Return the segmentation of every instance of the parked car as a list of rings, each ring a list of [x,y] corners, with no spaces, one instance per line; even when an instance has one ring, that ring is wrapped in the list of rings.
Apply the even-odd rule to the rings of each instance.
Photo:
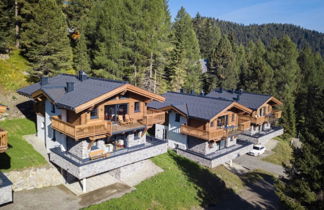
[[[253,156],[257,156],[263,154],[265,152],[266,148],[264,146],[260,145],[254,145],[252,151],[251,150],[248,154]]]

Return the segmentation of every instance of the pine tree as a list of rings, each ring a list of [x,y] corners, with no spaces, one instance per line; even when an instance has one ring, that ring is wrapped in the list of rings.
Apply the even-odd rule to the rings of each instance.
[[[277,183],[277,193],[282,201],[286,208],[293,209],[323,209],[324,203],[324,165],[323,161],[324,151],[324,142],[322,141],[324,137],[324,107],[323,103],[324,99],[324,91],[317,87],[312,85],[308,87],[306,98],[307,98],[307,116],[303,124],[303,128],[301,131],[301,140],[302,144],[301,148],[294,148],[293,159],[291,162],[291,166],[286,166],[286,172],[288,176],[288,180],[282,180]]]
[[[70,41],[73,52],[73,66],[75,70],[82,70],[90,73],[90,63],[87,48],[85,33],[85,27],[87,20],[87,16],[89,12],[94,4],[93,0],[74,0],[66,4],[65,0],[61,3],[63,6],[63,12],[65,13],[69,29],[71,31],[70,36]],[[80,38],[73,39],[72,36],[73,33],[80,33]]]
[[[14,35],[14,25],[15,21],[14,14],[14,0],[3,0],[1,1],[0,2],[0,53],[8,53],[8,49],[13,45]]]
[[[254,43],[250,42],[246,49],[247,49],[247,57],[246,55],[247,63],[247,68],[242,72],[241,79],[243,83],[243,88],[251,92],[261,93],[266,94],[272,94],[273,78],[273,71],[271,67],[266,60],[266,56],[267,50],[264,45],[260,40]]]
[[[284,105],[282,123],[285,129],[286,133],[292,136],[296,136],[296,126],[295,111],[294,107],[295,99],[296,92],[298,87],[297,84],[299,73],[299,67],[297,61],[298,56],[298,52],[296,46],[290,39],[288,36],[286,36],[279,40],[275,39],[273,40],[270,49],[268,54],[267,52],[267,60],[273,70],[274,74],[273,81],[273,95],[277,97],[283,101]]]
[[[170,83],[171,89],[175,91],[182,87],[187,91],[191,91],[200,92],[201,88],[201,67],[199,61],[200,57],[198,41],[192,24],[191,18],[184,8],[181,8],[178,12],[173,25],[172,28],[174,36],[174,44],[175,46],[172,53],[172,62],[169,68],[171,69],[170,76],[171,80]]]
[[[230,41],[227,37],[228,36],[223,36],[211,55],[208,59],[208,65],[209,73],[215,78],[216,82],[216,86],[229,89],[233,89],[237,88],[238,81],[239,77],[239,72],[236,72],[235,65],[235,54],[234,54],[232,45]]]
[[[209,18],[207,18],[201,17],[199,13],[198,13],[194,19],[192,20],[195,32],[196,32],[197,39],[199,40],[200,52],[202,57],[204,58],[208,58],[217,45],[221,38],[221,32],[219,27],[215,25],[213,20]]]
[[[26,11],[30,13],[26,13],[22,12],[22,17],[26,18],[22,24],[21,40],[23,52],[27,59],[34,65],[30,73],[30,80],[34,81],[39,79],[43,75],[48,75],[50,76],[71,69],[72,59],[72,53],[67,34],[67,26],[64,15],[55,0],[40,0],[37,2],[30,2],[28,9],[32,8],[33,9]]]

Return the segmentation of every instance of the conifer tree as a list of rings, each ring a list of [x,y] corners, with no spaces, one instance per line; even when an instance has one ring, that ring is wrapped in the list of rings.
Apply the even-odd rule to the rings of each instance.
[[[286,172],[288,176],[287,180],[278,181],[276,188],[277,188],[277,193],[285,206],[286,209],[322,209],[324,204],[324,165],[323,161],[324,151],[324,144],[323,140],[324,136],[324,107],[323,103],[324,99],[324,90],[322,90],[316,86],[312,85],[308,87],[306,98],[307,104],[307,115],[303,123],[300,139],[302,143],[301,148],[294,148],[293,159],[291,162],[291,166],[286,166]]]
[[[171,89],[175,91],[182,87],[187,91],[191,91],[200,92],[201,88],[201,67],[199,63],[200,56],[199,47],[198,41],[193,27],[190,15],[186,12],[183,7],[179,10],[172,28],[174,36],[174,42],[175,46],[171,58],[172,62],[170,66],[171,71],[170,74],[171,81],[170,82]]]
[[[14,35],[14,21],[15,23],[14,14],[14,0],[3,0],[1,1],[0,2],[0,53],[7,53],[11,45],[13,45]]]
[[[55,0],[40,0],[37,2],[28,2],[29,4],[22,13],[22,17],[26,18],[22,24],[23,31],[21,33],[22,48],[25,56],[34,65],[30,73],[30,80],[36,81],[43,75],[48,75],[50,76],[72,68],[72,52],[67,35],[67,26],[64,15],[61,9],[57,4]],[[26,11],[26,9],[31,9],[33,10]]]
[[[196,33],[197,38],[199,42],[201,56],[204,58],[208,58],[217,45],[221,38],[221,32],[219,27],[215,25],[213,20],[209,18],[207,18],[201,17],[199,13],[198,13],[195,18],[194,17],[192,21],[193,23],[194,29]]]
[[[266,60],[266,56],[267,50],[262,42],[260,40],[254,43],[250,42],[247,48],[247,57],[246,55],[247,63],[247,68],[242,73],[242,77],[241,79],[243,84],[243,88],[251,92],[261,93],[266,94],[272,94],[273,78],[273,71],[271,67]]]
[[[229,89],[234,89],[237,87],[239,76],[239,72],[236,72],[235,65],[235,55],[233,51],[232,45],[230,41],[227,37],[228,36],[223,36],[211,55],[208,59],[208,67],[210,74],[214,76],[216,82],[216,86]]]
[[[62,1],[63,8],[63,12],[65,13],[68,25],[70,32],[70,41],[73,52],[73,66],[75,70],[82,70],[90,73],[90,63],[87,48],[87,43],[86,45],[87,40],[85,36],[85,28],[87,20],[87,16],[89,12],[94,4],[94,1],[90,0],[74,0],[66,4],[66,2]],[[79,33],[80,37],[74,39],[72,36],[73,33]]]
[[[298,56],[298,52],[296,46],[290,39],[287,35],[280,40],[274,39],[271,44],[269,52],[267,55],[267,60],[274,72],[273,83],[274,90],[273,94],[277,97],[282,100],[285,105],[283,111],[283,116],[282,120],[286,133],[292,136],[296,136],[296,125],[294,104],[295,102],[295,97],[297,89],[297,84],[299,73],[299,67],[297,61]]]

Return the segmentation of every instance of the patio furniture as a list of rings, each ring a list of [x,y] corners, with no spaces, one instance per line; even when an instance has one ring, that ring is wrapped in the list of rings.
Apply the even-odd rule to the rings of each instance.
[[[124,115],[118,115],[118,122],[122,125],[128,124],[124,121],[123,116]]]
[[[131,115],[126,114],[125,117],[125,122],[129,124],[132,123],[133,123],[134,119],[129,116]]]
[[[94,150],[89,153],[89,156],[91,160],[93,160],[101,158],[107,157],[107,155],[104,150],[100,149],[96,149],[98,150]]]
[[[106,147],[106,151],[109,152],[113,152],[113,144],[107,144]]]

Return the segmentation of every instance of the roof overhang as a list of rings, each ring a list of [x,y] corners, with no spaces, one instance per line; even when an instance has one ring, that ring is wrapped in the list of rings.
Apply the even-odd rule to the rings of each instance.
[[[273,102],[277,105],[283,105],[283,103],[279,100],[272,96],[267,100],[260,106],[259,107],[259,108],[272,101]]]
[[[232,103],[217,114],[209,121],[211,121],[215,119],[219,116],[223,114],[222,113],[231,109],[232,108],[236,108],[243,111],[244,112],[249,114],[253,112],[253,110],[243,105],[238,103],[239,102],[234,102]]]
[[[187,118],[187,114],[178,109],[172,105],[167,105],[169,106],[166,106],[155,110],[165,111],[169,111],[171,110],[177,113],[186,118]],[[153,107],[152,109],[154,109]]]
[[[89,101],[74,108],[74,111],[77,113],[81,112],[97,104],[102,102],[108,98],[113,97],[113,96],[125,91],[129,91],[145,97],[159,102],[164,102],[165,100],[165,98],[157,94],[155,94],[135,86],[130,84],[126,84],[119,87],[100,96]]]

